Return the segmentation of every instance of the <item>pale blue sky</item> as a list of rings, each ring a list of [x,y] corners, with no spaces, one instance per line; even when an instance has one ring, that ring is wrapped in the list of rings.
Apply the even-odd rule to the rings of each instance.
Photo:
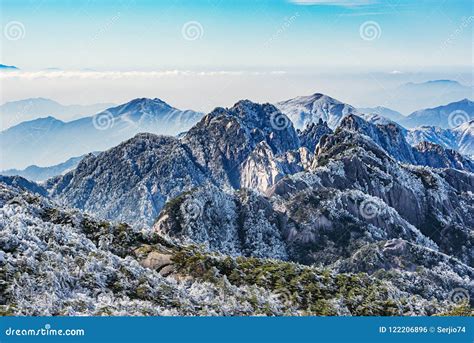
[[[194,0],[144,1],[137,0],[107,1],[80,0],[72,1],[28,0],[2,0],[2,50],[0,63],[16,65],[23,69],[31,70],[55,67],[65,69],[130,70],[189,69],[296,68],[333,67],[358,67],[364,69],[440,66],[469,66],[472,62],[472,1],[466,0],[434,1],[380,0],[303,0],[298,1],[272,0]],[[11,40],[5,39],[5,26],[12,21],[23,23],[24,31],[23,39]],[[183,25],[191,21],[198,22],[202,28],[200,39],[187,41],[182,34]],[[361,25],[368,21],[377,23],[375,40],[363,40],[360,34]]]
[[[403,83],[449,78],[472,86],[472,25],[474,20],[471,0],[252,0],[172,0],[164,1],[122,0],[118,1],[74,0],[1,0],[1,64],[17,65],[22,71],[12,73],[0,72],[0,103],[31,97],[47,97],[64,103],[125,102],[137,97],[158,97],[180,108],[208,111],[217,106],[229,106],[239,99],[246,98],[261,102],[273,102],[300,95],[322,92],[355,105],[385,105],[405,111],[414,110],[394,101],[383,102],[381,98]],[[60,68],[53,71],[45,68]]]

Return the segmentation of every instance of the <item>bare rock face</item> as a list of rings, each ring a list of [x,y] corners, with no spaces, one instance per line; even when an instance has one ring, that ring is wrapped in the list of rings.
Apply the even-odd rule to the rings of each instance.
[[[272,186],[286,175],[294,174],[308,168],[311,162],[311,155],[308,150],[304,147],[276,156],[266,142],[260,142],[254,150],[242,164],[240,168],[240,182],[241,188],[248,188],[264,192]]]
[[[141,262],[142,266],[150,269],[161,270],[163,267],[168,266],[172,264],[171,257],[171,255],[162,254],[158,252],[154,251],[153,251],[148,254],[147,258]]]
[[[355,115],[347,115],[342,121],[339,130],[341,129],[356,132],[368,136],[380,147],[397,160],[402,162],[415,164],[416,161],[413,155],[412,147],[405,140],[403,133],[403,128],[394,123],[383,125],[378,125],[370,123]]]

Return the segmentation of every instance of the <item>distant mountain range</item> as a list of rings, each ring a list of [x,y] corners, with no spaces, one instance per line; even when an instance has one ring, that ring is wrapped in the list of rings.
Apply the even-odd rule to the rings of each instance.
[[[40,117],[44,117],[51,116],[63,121],[68,121],[85,116],[89,116],[104,110],[115,105],[111,103],[103,103],[87,105],[63,105],[50,99],[42,98],[30,98],[23,100],[8,102],[0,106],[0,129],[4,130],[25,121],[36,119]]]
[[[437,126],[443,128],[454,128],[469,121],[474,120],[474,102],[468,99],[462,99],[462,100],[450,103],[446,105],[415,111],[409,115],[399,123],[410,129],[411,128],[421,126]]]
[[[64,122],[52,117],[48,117],[24,122],[0,133],[0,142],[3,147],[2,169],[23,169],[33,164],[44,166],[59,164],[75,156],[80,156],[93,151],[103,151],[141,132],[170,135],[176,135],[186,131],[199,121],[204,114],[192,111],[182,111],[172,107],[159,99],[149,99],[143,98],[133,100],[128,103],[101,112],[94,116],[83,118],[69,122]],[[372,123],[381,125],[398,123],[408,142],[414,146],[425,140],[458,151],[467,156],[474,156],[474,150],[471,142],[472,130],[468,124],[458,128],[440,130],[428,123],[436,123],[444,127],[465,121],[474,116],[473,102],[466,99],[435,108],[417,111],[406,117],[395,111],[382,107],[357,109],[324,94],[316,93],[310,96],[303,96],[277,103],[276,107],[289,117],[297,129],[303,131],[311,124],[326,122],[329,129],[334,130],[347,115],[355,114]],[[410,127],[416,124],[423,124],[423,128],[413,128],[406,130],[404,126]]]
[[[402,113],[410,113],[420,108],[437,107],[439,104],[455,102],[467,98],[472,99],[474,95],[474,88],[471,86],[467,86],[453,80],[431,80],[424,82],[416,83],[410,82],[393,89],[389,89],[382,93],[376,96],[378,104],[391,108],[393,108]]]
[[[419,83],[410,82],[403,85],[398,88],[405,91],[416,92],[420,90],[434,92],[450,92],[463,91],[467,91],[471,90],[471,88],[463,85],[457,81],[445,79],[446,80],[431,80]]]
[[[0,169],[22,169],[32,164],[44,166],[61,163],[72,157],[86,154],[93,151],[102,151],[112,147],[140,132],[148,132],[158,134],[174,135],[187,130],[202,117],[201,113],[188,110],[182,111],[172,107],[159,99],[151,99],[144,98],[133,100],[125,104],[108,109],[93,116],[83,118],[68,122],[63,122],[51,116],[30,121],[23,122],[0,133],[0,143],[2,147],[2,156]]]
[[[364,113],[370,113],[379,115],[388,119],[395,122],[399,123],[403,122],[406,118],[404,115],[394,110],[381,106],[376,106],[378,107],[368,108],[358,108],[358,111]]]
[[[29,166],[22,170],[12,169],[1,171],[0,172],[1,175],[10,176],[20,176],[33,181],[40,182],[56,176],[61,175],[75,168],[84,157],[84,156],[70,158],[64,162],[59,164],[47,167],[41,167],[34,165]]]

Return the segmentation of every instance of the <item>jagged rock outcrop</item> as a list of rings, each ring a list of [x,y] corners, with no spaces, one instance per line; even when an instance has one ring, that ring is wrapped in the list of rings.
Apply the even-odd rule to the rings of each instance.
[[[297,173],[309,167],[311,162],[312,154],[304,147],[292,151],[288,151],[282,155],[276,156],[266,142],[260,142],[248,157],[242,164],[240,168],[240,188],[246,188],[253,189],[264,192],[270,187],[286,175]]]
[[[439,145],[428,142],[421,142],[413,148],[417,164],[428,166],[435,168],[450,168],[474,172],[474,162],[463,156],[455,150],[446,149]]]
[[[200,188],[176,198],[165,207],[154,226],[154,230],[160,234],[172,238],[184,243],[192,242],[206,245],[212,251],[217,251],[225,254],[237,256],[251,256],[261,258],[276,258],[284,260],[288,259],[278,214],[274,211],[270,203],[264,197],[250,190],[226,193],[213,186]]]
[[[317,124],[311,123],[302,131],[298,131],[299,139],[300,137],[301,146],[305,147],[312,153],[314,153],[316,147],[320,140],[323,135],[330,134],[333,132],[328,126],[326,122],[325,122],[320,118]]]
[[[354,115],[348,115],[342,120],[338,130],[345,130],[354,131],[370,137],[373,141],[387,152],[391,156],[401,162],[414,164],[416,161],[413,154],[412,148],[406,141],[403,134],[403,128],[396,124],[378,125],[370,123],[358,116]]]
[[[474,259],[467,251],[473,248],[472,228],[474,224],[474,208],[471,200],[474,183],[474,174],[452,169],[437,169],[399,164],[369,139],[361,135],[347,131],[340,131],[320,144],[313,168],[313,173],[318,176],[317,180],[325,187],[359,189],[365,193],[378,197],[395,210],[405,219],[438,244],[443,251],[454,256],[458,256],[461,260],[472,265]],[[446,235],[453,236],[449,239]]]
[[[433,126],[424,126],[412,129],[406,131],[405,137],[412,146],[415,146],[424,141],[437,144],[447,149],[453,149],[466,156],[473,159],[474,155],[474,120],[470,120],[452,129],[445,129]]]
[[[245,100],[239,102],[229,109],[218,108],[207,115],[187,133],[182,142],[191,150],[197,162],[203,169],[207,170],[213,179],[217,182],[236,188],[240,188],[240,167],[260,142],[265,142],[275,156],[300,148],[297,134],[288,118],[277,110],[273,105],[267,104],[261,105]]]
[[[424,142],[414,147],[410,146],[405,138],[407,131],[397,124],[391,123],[382,125],[370,123],[360,117],[353,115],[348,115],[342,120],[338,130],[345,130],[357,132],[367,136],[383,149],[391,156],[400,162],[437,168],[451,168],[473,172],[473,163],[467,158],[456,152],[433,143]]]

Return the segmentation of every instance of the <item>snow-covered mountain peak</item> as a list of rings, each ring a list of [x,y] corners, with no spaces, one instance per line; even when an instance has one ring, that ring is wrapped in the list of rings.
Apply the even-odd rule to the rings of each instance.
[[[105,110],[115,116],[119,116],[124,114],[133,113],[135,117],[141,115],[160,116],[176,109],[165,102],[158,98],[151,99],[149,98],[136,98],[126,103],[113,108]]]
[[[316,93],[308,96],[301,96],[277,103],[276,107],[289,117],[297,128],[302,129],[306,127],[310,122],[317,123],[321,119],[329,124],[327,125],[333,129],[338,126],[342,118],[348,114],[359,112],[352,106],[344,103],[329,96],[320,93]]]

